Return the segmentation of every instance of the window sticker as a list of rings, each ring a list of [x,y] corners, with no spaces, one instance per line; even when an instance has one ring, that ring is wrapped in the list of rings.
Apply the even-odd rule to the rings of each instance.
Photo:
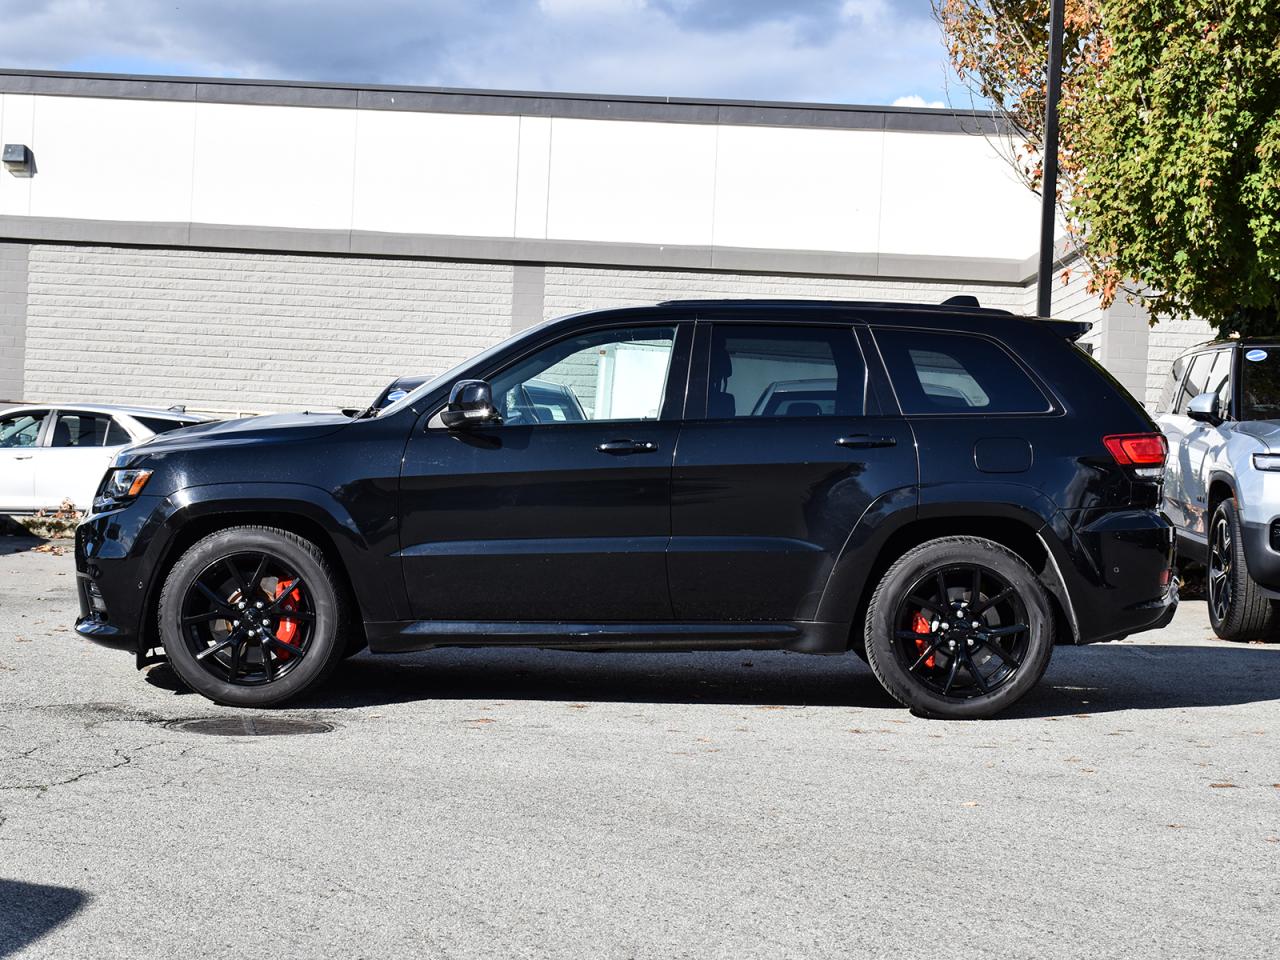
[[[387,397],[387,402],[392,403],[397,402],[407,396],[407,392],[401,389],[397,389],[390,392]]]
[[[1245,355],[1246,359],[1253,362],[1258,362],[1264,360],[1268,356],[1267,351],[1260,349],[1254,349],[1248,351]]]

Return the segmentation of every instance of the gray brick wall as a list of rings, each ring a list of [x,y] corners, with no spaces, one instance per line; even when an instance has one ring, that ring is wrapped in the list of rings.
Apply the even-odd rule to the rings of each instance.
[[[1149,410],[1154,410],[1166,378],[1170,371],[1173,362],[1184,350],[1216,337],[1215,329],[1206,321],[1196,318],[1185,320],[1163,319],[1150,329],[1146,375],[1146,397]]]
[[[24,369],[27,319],[28,261],[28,244],[0,242],[0,402],[22,400],[24,393],[23,373]]]
[[[25,385],[28,399],[189,405],[192,409],[258,411],[364,405],[394,376],[438,373],[508,335],[512,317],[512,269],[510,265],[156,249],[38,245],[31,247]]]
[[[1023,288],[961,284],[732,273],[707,273],[547,265],[545,273],[544,318],[549,318],[586,309],[652,303],[667,299],[710,297],[783,297],[803,299],[843,298],[849,299],[939,302],[955,294],[975,294],[983,305],[1023,311],[1025,297]]]
[[[1027,311],[1034,303],[1034,288],[903,281],[550,265],[522,265],[203,251],[0,243],[0,399],[87,400],[156,404],[187,403],[193,410],[244,411],[352,406],[365,403],[391,378],[409,373],[436,374],[532,322],[586,309],[698,297],[849,298],[937,302],[958,293],[975,294],[984,305]],[[1182,350],[1213,335],[1202,321],[1164,321],[1147,332],[1143,316],[1121,303],[1104,320],[1078,271],[1066,285],[1054,284],[1055,315],[1092,320],[1098,357],[1141,399],[1154,403],[1170,362]]]

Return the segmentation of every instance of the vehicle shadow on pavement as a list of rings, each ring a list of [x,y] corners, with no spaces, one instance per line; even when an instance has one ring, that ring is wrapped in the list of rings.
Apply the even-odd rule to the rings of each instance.
[[[90,900],[87,893],[71,888],[28,883],[0,878],[0,958],[11,956],[42,937],[63,923],[82,908]]]
[[[25,535],[3,535],[3,531],[0,531],[0,556],[6,556],[14,554],[27,552],[47,542],[42,538]]]
[[[290,705],[315,709],[357,707],[437,699],[541,700],[658,703],[843,706],[902,709],[883,692],[868,667],[853,655],[826,657],[779,653],[613,654],[501,649],[434,650],[421,654],[381,657],[364,654],[348,662],[327,687]],[[1229,705],[1280,700],[1280,648],[1216,644],[1210,645],[1109,644],[1082,648],[1058,647],[1046,676],[1024,699],[996,719],[1072,716],[1125,710],[1170,709]]]
[[[1042,682],[1022,700],[996,719],[1081,715],[1128,710],[1147,710],[1229,706],[1280,700],[1280,647],[1274,644],[1252,645],[1215,641],[1207,645],[1149,644],[1102,644],[1080,648],[1058,648]]]

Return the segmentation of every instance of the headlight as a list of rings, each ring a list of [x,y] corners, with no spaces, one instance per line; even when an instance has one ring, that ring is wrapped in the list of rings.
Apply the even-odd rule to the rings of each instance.
[[[1256,469],[1267,471],[1280,471],[1280,454],[1265,454],[1255,453],[1253,456],[1253,463]]]
[[[135,498],[141,493],[151,476],[153,471],[145,469],[112,468],[105,477],[98,501],[104,504],[117,504]]]

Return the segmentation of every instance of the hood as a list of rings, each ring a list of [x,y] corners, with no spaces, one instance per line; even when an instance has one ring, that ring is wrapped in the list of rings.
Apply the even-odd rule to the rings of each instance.
[[[1235,433],[1252,437],[1267,446],[1271,453],[1280,453],[1280,420],[1250,420],[1237,422],[1234,426]]]
[[[350,418],[341,414],[288,413],[202,423],[157,435],[129,448],[129,452],[147,455],[162,454],[226,445],[240,445],[264,443],[272,444],[319,438],[343,428],[352,422]]]

